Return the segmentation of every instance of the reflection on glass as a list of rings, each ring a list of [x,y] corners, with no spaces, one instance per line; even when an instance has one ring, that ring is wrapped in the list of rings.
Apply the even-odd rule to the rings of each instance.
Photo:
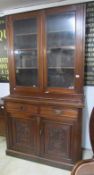
[[[54,15],[49,15],[47,18],[46,29],[47,27],[47,54],[48,72],[48,87],[60,87],[72,89],[74,88],[74,72],[75,62],[74,58],[75,50],[75,13],[71,12],[73,13],[65,13]]]
[[[67,70],[69,69],[56,68],[58,69],[48,69],[48,87],[61,87],[66,88],[73,89],[74,79],[73,78],[74,74],[74,70],[72,69]]]
[[[21,86],[31,86],[35,87],[38,86],[38,71],[37,54],[37,21],[34,17],[34,19],[27,19],[16,21],[14,23],[14,52],[16,68],[16,84]]]
[[[34,36],[29,34],[30,35],[24,36],[17,36],[15,39],[15,49],[23,49],[36,48],[37,42],[37,37],[35,34]]]
[[[37,85],[37,70],[36,69],[32,70],[34,69],[16,69],[16,77],[17,85],[25,86],[29,86],[36,87]]]
[[[48,38],[47,36],[49,42],[48,43],[48,47],[53,48],[51,49],[58,47],[58,48],[62,48],[64,46],[69,46],[74,45],[74,36],[72,32],[59,32],[55,33],[57,32],[53,33],[55,32],[48,34]]]
[[[74,68],[74,51],[72,50],[67,51],[65,48],[65,50],[63,49],[54,49],[56,50],[51,50],[47,53],[48,61],[48,66],[49,68],[53,67],[51,68],[57,68],[55,67],[59,68],[57,67],[61,68],[59,67],[64,67],[68,68],[66,67]]]
[[[17,50],[15,52],[16,68],[18,69],[19,68],[25,68],[23,69],[28,68],[26,69],[30,68],[33,69],[31,68],[36,68],[37,70],[37,51],[36,50],[28,51],[23,51],[19,50],[21,51]]]

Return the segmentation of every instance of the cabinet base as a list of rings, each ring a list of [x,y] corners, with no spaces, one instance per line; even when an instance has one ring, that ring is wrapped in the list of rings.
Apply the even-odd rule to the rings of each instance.
[[[20,151],[20,153],[16,151],[12,150],[8,150],[10,149],[6,150],[6,154],[11,156],[15,156],[15,157],[24,159],[33,161],[39,163],[45,164],[50,166],[54,166],[55,167],[64,169],[68,170],[72,170],[72,169],[74,165],[75,164],[71,164],[64,162],[62,162],[51,160],[37,156],[33,155],[29,155],[28,153],[28,155],[24,153],[21,153]]]

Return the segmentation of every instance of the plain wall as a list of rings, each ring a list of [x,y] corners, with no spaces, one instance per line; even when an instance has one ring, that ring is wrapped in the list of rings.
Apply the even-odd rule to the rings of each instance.
[[[85,86],[84,89],[85,103],[84,102],[83,116],[82,131],[82,147],[84,148],[91,149],[91,147],[89,137],[89,121],[91,112],[94,105],[94,86]]]
[[[9,83],[0,83],[0,98],[1,98],[10,94],[9,85]]]

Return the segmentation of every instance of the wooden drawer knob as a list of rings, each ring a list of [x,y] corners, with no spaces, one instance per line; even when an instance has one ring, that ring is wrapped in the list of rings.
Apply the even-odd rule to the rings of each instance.
[[[50,93],[48,92],[50,91],[45,91],[46,94]]]
[[[55,114],[60,115],[62,112],[62,110],[58,109],[54,109]]]

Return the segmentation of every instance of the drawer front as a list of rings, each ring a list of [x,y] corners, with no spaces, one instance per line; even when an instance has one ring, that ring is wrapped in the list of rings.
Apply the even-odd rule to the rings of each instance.
[[[23,103],[18,103],[10,102],[6,104],[6,108],[7,112],[13,112],[14,111],[18,113],[27,113],[34,114],[38,113],[38,107],[34,105]]]
[[[78,111],[75,109],[68,108],[58,107],[41,107],[40,110],[40,114],[43,115],[51,115],[64,116],[73,117],[77,117]]]

